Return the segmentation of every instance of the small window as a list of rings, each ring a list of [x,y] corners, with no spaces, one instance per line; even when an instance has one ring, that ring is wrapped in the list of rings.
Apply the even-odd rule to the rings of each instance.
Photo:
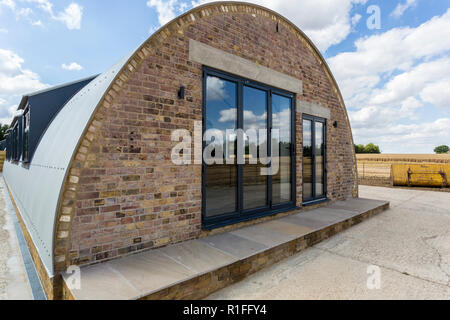
[[[18,161],[19,159],[19,138],[18,127],[17,122],[13,130],[13,139],[12,144],[13,142],[12,151],[12,160],[14,161]]]
[[[27,109],[24,114],[23,119],[23,144],[22,157],[22,161],[26,163],[29,162],[29,141],[30,121],[30,111],[31,110]]]

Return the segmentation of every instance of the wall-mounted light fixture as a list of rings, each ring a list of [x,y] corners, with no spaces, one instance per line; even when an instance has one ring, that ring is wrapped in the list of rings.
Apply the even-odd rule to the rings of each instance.
[[[183,86],[181,86],[178,92],[178,95],[179,99],[185,99],[185,87]]]
[[[338,126],[338,122],[336,121],[334,121],[333,126],[335,128],[339,127]]]

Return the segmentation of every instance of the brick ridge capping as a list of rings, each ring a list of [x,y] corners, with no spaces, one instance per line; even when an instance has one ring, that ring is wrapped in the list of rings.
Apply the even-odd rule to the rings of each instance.
[[[307,48],[314,56],[324,70],[331,83],[334,92],[337,96],[347,123],[347,128],[350,128],[350,122],[342,96],[336,81],[323,57],[308,37],[290,21],[273,11],[257,5],[237,2],[215,2],[200,6],[178,17],[164,26],[140,46],[118,74],[96,108],[87,127],[85,128],[66,174],[65,182],[60,194],[55,224],[54,241],[54,263],[55,277],[61,277],[60,273],[64,271],[70,262],[69,256],[70,236],[73,218],[75,213],[75,201],[82,168],[84,168],[87,161],[87,154],[90,147],[101,127],[107,111],[126,83],[144,61],[165,39],[175,34],[182,34],[184,29],[197,20],[215,15],[234,14],[246,14],[259,15],[273,20],[281,25],[295,35]],[[353,197],[358,197],[356,157],[353,149],[353,167],[352,171],[354,180]],[[350,129],[350,136],[353,143],[353,137]]]
[[[294,255],[335,235],[343,231],[389,209],[391,203],[384,201],[380,201],[380,205],[336,222],[330,222],[319,229],[294,239],[256,253],[249,256],[211,270],[191,276],[185,279],[138,296],[128,298],[131,300],[196,300],[206,298],[211,294],[232,284],[238,282],[251,275],[263,269]],[[72,294],[64,279],[63,282],[63,298],[69,300],[76,300],[76,295]]]

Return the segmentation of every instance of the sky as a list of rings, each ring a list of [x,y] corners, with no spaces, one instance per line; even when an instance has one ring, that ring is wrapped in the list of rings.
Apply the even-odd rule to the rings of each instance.
[[[248,1],[273,9],[289,19],[307,34],[323,54],[333,73],[343,94],[349,115],[356,144],[376,143],[384,153],[432,153],[435,146],[445,144],[450,146],[450,0],[254,0]],[[0,0],[0,122],[9,124],[22,95],[51,86],[79,79],[103,72],[125,55],[134,50],[162,25],[195,6],[210,1],[174,0]]]

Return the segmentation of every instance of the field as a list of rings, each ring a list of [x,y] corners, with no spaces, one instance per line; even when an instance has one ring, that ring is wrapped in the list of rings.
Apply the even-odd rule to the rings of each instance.
[[[450,154],[443,154],[439,155],[431,154],[357,154],[358,169],[359,183],[367,185],[390,185],[391,167],[392,164],[417,164],[421,163],[428,164],[450,164]]]

